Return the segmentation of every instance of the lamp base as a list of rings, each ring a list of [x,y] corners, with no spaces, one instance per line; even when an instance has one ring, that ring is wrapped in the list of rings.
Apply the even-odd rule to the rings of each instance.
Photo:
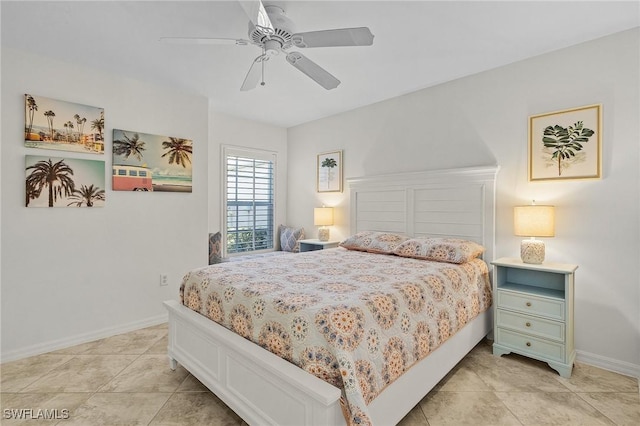
[[[323,242],[325,242],[329,240],[330,236],[330,232],[328,228],[320,228],[318,231],[318,239]]]
[[[521,258],[524,263],[535,264],[543,264],[545,257],[545,245],[543,241],[532,239],[527,240],[523,240],[521,243]]]

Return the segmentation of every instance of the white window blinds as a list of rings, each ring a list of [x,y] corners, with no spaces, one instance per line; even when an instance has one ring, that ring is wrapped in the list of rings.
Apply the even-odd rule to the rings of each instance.
[[[257,151],[247,151],[226,148],[224,151],[226,183],[225,189],[226,219],[225,223],[226,241],[226,250],[227,254],[273,249],[274,245],[274,182],[275,154]]]

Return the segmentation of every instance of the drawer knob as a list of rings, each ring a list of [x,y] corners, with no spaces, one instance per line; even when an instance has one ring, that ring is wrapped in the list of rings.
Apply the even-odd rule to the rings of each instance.
[[[531,305],[531,302],[526,302],[526,306],[529,307],[531,307],[532,303]]]
[[[526,324],[526,327],[531,327],[531,323],[530,322],[526,322],[525,326]]]
[[[531,343],[530,342],[526,342],[526,346],[529,347],[531,346]]]

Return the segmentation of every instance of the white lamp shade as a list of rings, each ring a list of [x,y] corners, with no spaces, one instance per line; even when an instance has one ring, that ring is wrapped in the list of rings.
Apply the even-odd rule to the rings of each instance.
[[[528,205],[526,206],[518,206],[514,207],[514,234],[518,236],[535,237],[553,237],[555,234],[555,221],[554,206],[542,205]]]
[[[314,225],[319,226],[329,226],[333,225],[333,207],[322,207],[320,208],[314,208]]]

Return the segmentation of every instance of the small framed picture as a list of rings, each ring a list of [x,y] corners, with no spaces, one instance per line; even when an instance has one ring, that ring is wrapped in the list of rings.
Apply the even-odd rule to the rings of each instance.
[[[317,192],[342,192],[343,188],[343,177],[342,154],[342,150],[334,151],[322,153],[317,156]]]
[[[540,181],[582,179],[597,179],[601,178],[602,161],[601,157],[602,125],[602,105],[598,104],[536,115],[529,118],[529,144],[528,149],[529,163],[529,181]]]

